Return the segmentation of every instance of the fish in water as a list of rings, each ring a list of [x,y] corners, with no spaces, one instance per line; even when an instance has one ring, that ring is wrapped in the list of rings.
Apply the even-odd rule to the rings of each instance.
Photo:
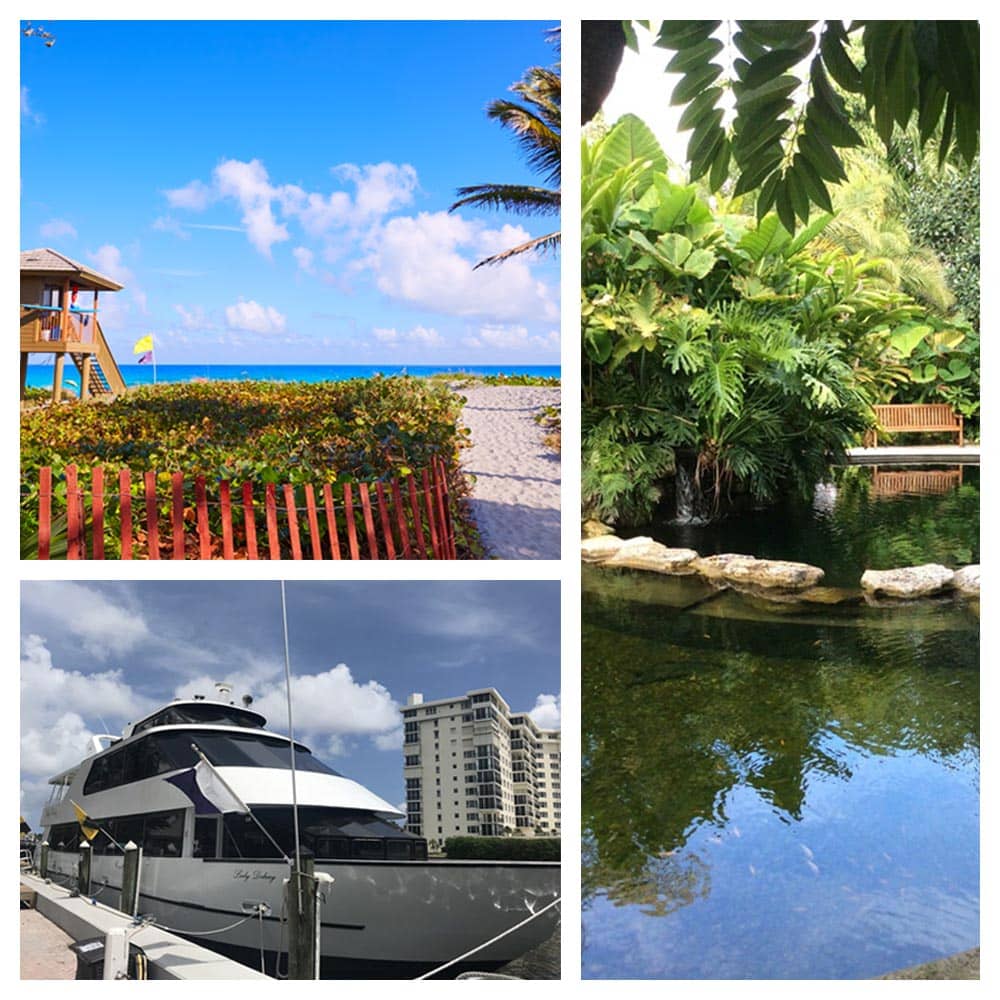
[[[814,861],[806,859],[806,864],[814,874],[818,876],[820,873],[820,868]]]
[[[810,848],[803,844],[799,844],[800,848],[808,860],[814,860],[814,855]]]

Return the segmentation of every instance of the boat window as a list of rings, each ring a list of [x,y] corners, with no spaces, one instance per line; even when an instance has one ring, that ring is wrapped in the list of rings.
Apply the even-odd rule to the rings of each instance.
[[[327,807],[306,806],[299,809],[299,825],[300,843],[314,854],[317,860],[341,860],[351,858],[362,860],[427,860],[426,842],[395,825],[378,817],[373,813]],[[222,856],[228,858],[276,858],[282,856],[251,818],[237,814],[224,816]],[[254,816],[289,857],[294,851],[295,836],[292,809],[286,806],[262,806],[253,806]]]
[[[196,765],[199,759],[192,746],[194,742],[216,766],[264,767],[290,770],[288,743],[280,739],[260,735],[186,731],[152,734],[94,760],[84,786],[84,794],[88,795],[121,785]],[[340,775],[334,770],[314,757],[308,749],[296,743],[296,770]]]
[[[153,814],[145,816],[143,848],[145,857],[181,857],[184,812],[180,810],[175,811]]]
[[[385,841],[386,849],[385,857],[389,860],[411,860],[413,856],[413,847],[412,842],[405,840],[389,840]]]
[[[356,838],[352,840],[352,857],[356,859],[365,860],[380,860],[385,858],[385,842],[381,840],[372,838]]]
[[[170,706],[136,726],[134,732],[138,733],[158,726],[188,724],[204,724],[221,725],[257,729],[263,728],[266,720],[259,714],[236,707],[211,704],[184,704]]]
[[[218,857],[217,842],[219,823],[219,817],[195,817],[195,823],[192,856],[196,858],[213,858]]]
[[[144,857],[180,857],[182,845],[184,810],[171,810],[140,815],[124,816],[93,820],[101,830],[91,843],[95,854],[121,855],[122,850],[130,841],[143,848]]]
[[[51,851],[69,851],[76,852],[79,844],[83,838],[78,823],[53,825],[47,837]]]

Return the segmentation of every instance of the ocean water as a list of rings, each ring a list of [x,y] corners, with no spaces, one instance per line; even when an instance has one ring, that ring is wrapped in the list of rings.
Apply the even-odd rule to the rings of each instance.
[[[560,365],[318,365],[314,364],[284,365],[230,365],[218,364],[200,365],[158,364],[155,373],[157,383],[182,383],[197,380],[221,381],[244,380],[289,382],[298,381],[308,382],[337,381],[371,377],[377,374],[390,375],[406,374],[424,376],[445,372],[481,375],[512,374],[546,377],[560,377]],[[129,387],[154,384],[154,370],[152,365],[122,364],[120,368],[125,382]],[[47,388],[52,384],[52,365],[33,364],[28,367],[27,382],[28,387]],[[65,382],[74,388],[75,369],[67,368]]]

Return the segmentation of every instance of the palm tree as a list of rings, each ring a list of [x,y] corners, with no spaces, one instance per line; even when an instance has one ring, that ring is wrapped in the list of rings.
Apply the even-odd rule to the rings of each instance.
[[[526,71],[522,79],[510,88],[521,100],[497,99],[487,107],[487,116],[513,132],[524,153],[529,166],[540,173],[547,187],[509,184],[482,184],[458,188],[459,199],[448,210],[453,211],[465,205],[505,210],[522,215],[558,215],[560,210],[560,117],[561,79],[558,69],[532,67]],[[494,264],[525,252],[553,250],[559,246],[561,233],[557,230],[491,256],[479,262],[475,268]]]

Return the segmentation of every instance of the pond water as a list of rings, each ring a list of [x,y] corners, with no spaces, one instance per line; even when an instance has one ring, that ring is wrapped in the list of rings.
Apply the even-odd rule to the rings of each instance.
[[[856,585],[863,571],[934,562],[955,567],[979,561],[979,466],[910,468],[839,467],[832,470],[828,482],[818,485],[811,499],[790,498],[773,507],[750,511],[706,525],[672,523],[664,519],[625,534],[649,535],[669,545],[692,548],[706,555],[715,552],[747,553],[763,558],[793,559],[822,567],[826,572],[825,583],[836,586]],[[918,492],[930,488],[941,492]]]
[[[775,607],[730,593],[709,598],[696,580],[584,567],[583,642],[583,974],[585,978],[868,978],[973,947],[979,941],[979,670],[978,605],[949,599],[894,606]],[[699,551],[739,551],[807,560],[833,570],[831,584],[856,585],[861,568],[906,543],[913,563],[936,559],[954,565],[978,558],[978,488],[970,481],[942,496],[875,501],[856,474],[838,484],[837,504],[768,516],[777,549],[757,516],[698,531]]]

